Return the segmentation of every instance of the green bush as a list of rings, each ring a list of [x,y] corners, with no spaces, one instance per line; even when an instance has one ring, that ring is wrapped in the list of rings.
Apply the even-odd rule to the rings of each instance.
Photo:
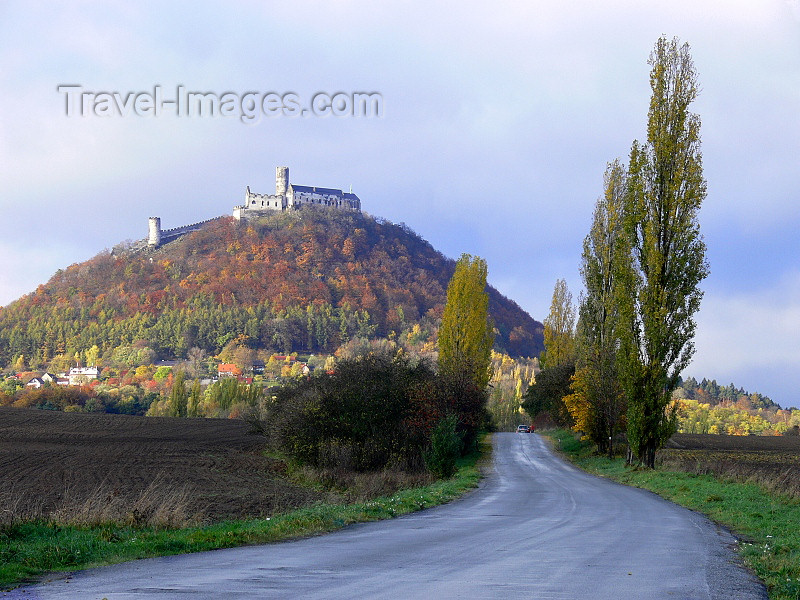
[[[431,436],[431,446],[429,451],[425,453],[425,463],[430,472],[440,478],[449,478],[456,472],[456,462],[461,453],[462,441],[456,430],[458,422],[456,415],[448,415],[438,423]]]
[[[426,469],[426,455],[435,439],[434,430],[449,415],[455,415],[449,425],[458,442],[456,457],[464,449],[470,451],[475,448],[478,431],[487,425],[486,394],[466,378],[452,375],[437,375],[430,364],[392,348],[370,348],[363,354],[340,360],[333,373],[322,373],[290,382],[274,392],[273,399],[265,401],[248,419],[256,430],[266,435],[273,449],[303,463],[319,468],[363,472],[388,468],[414,472]],[[431,454],[432,465],[449,453],[446,435],[441,434],[440,446]]]
[[[389,466],[410,470],[420,470],[423,466],[421,454],[427,442],[427,435],[421,435],[412,422],[412,392],[436,376],[426,362],[414,361],[402,354],[382,351],[340,361],[332,375],[326,373],[293,381],[276,391],[274,402],[268,405],[263,420],[264,430],[274,448],[302,462],[319,467],[360,471],[379,470]]]

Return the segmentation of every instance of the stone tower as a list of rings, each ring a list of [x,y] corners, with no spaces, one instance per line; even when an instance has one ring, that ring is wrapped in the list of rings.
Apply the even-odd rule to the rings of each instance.
[[[161,242],[161,221],[160,217],[149,217],[149,224],[148,245],[152,247],[158,247]]]
[[[288,191],[289,179],[289,167],[276,167],[276,195],[279,196],[286,197]]]

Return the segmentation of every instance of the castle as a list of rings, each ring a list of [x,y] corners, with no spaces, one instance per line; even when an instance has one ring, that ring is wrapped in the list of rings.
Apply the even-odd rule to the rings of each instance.
[[[297,210],[309,205],[319,205],[344,210],[361,211],[361,201],[355,194],[337,189],[294,185],[289,183],[289,167],[276,167],[276,191],[274,195],[252,193],[248,185],[245,194],[245,204],[233,208],[233,217],[237,220],[256,218],[275,211]],[[160,217],[149,217],[147,247],[154,248],[201,228],[207,223],[217,218],[197,223],[168,230],[162,230]]]
[[[233,208],[233,217],[238,220],[259,216],[269,212],[299,209],[306,205],[320,205],[339,209],[357,211],[361,211],[361,201],[355,194],[338,189],[304,186],[289,183],[289,167],[276,167],[276,194],[256,194],[251,192],[248,185],[245,194],[245,204]]]

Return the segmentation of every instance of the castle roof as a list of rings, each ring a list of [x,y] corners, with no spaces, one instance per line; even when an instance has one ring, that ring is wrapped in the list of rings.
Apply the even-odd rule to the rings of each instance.
[[[316,193],[320,194],[342,196],[342,190],[340,189],[325,188],[313,186],[303,186],[291,184],[291,186],[295,192],[299,192]]]

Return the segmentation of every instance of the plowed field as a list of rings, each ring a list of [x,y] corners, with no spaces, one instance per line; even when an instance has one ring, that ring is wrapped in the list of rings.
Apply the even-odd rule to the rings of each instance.
[[[790,453],[796,457],[800,456],[800,437],[794,436],[740,436],[716,434],[675,434],[668,442],[666,447],[671,449],[688,450],[703,450],[745,452],[765,452]]]
[[[98,492],[136,500],[154,480],[167,489],[188,489],[190,511],[210,521],[251,516],[265,516],[287,509],[312,503],[321,498],[321,494],[293,485],[282,476],[282,464],[262,455],[263,438],[249,433],[249,426],[238,420],[151,418],[119,415],[70,413],[0,407],[0,481],[7,497],[22,498],[46,515],[69,500],[81,499]]]
[[[800,436],[739,436],[704,434],[676,434],[669,441],[664,449],[658,455],[664,465],[686,471],[701,473],[712,473],[744,481],[750,481],[763,484],[775,490],[800,496]]]

